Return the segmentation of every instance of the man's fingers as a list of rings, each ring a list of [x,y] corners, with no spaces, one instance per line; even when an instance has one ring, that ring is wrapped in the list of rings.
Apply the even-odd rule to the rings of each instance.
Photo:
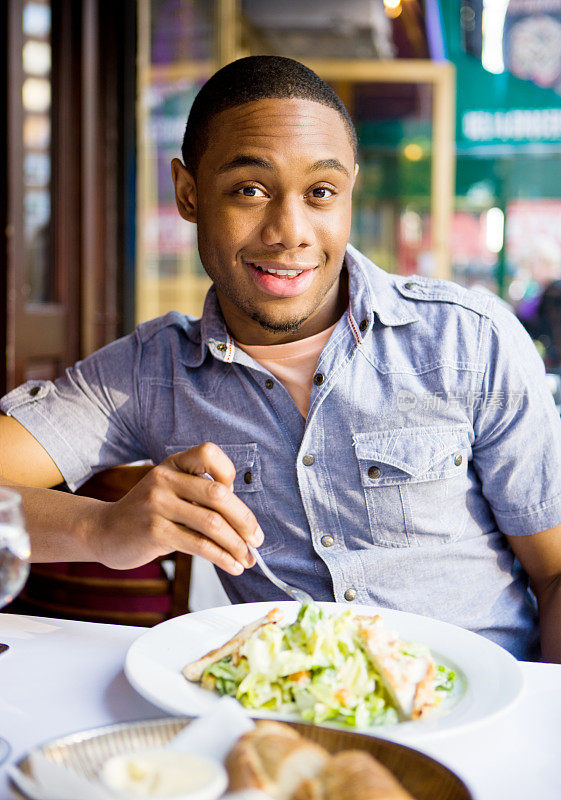
[[[208,442],[189,450],[173,454],[150,472],[149,507],[160,517],[170,523],[164,527],[166,544],[181,551],[194,553],[210,561],[231,574],[240,575],[245,567],[253,566],[255,561],[248,549],[246,542],[259,546],[263,543],[263,534],[253,513],[233,492],[235,469],[231,461],[218,446]],[[177,541],[178,530],[182,531],[181,542]],[[209,475],[213,480],[206,479],[205,474]]]
[[[234,558],[245,566],[252,566],[254,562],[243,539],[218,512],[211,509],[186,503],[178,498],[174,498],[165,516],[174,523],[183,525],[198,534],[215,543],[220,547],[232,554]]]
[[[223,549],[215,542],[183,525],[176,524],[169,538],[169,543],[173,550],[199,556],[211,562],[216,566],[232,575],[237,576],[242,574],[247,566],[239,561],[229,552]]]
[[[263,534],[252,511],[234,494],[232,490],[219,481],[214,481],[195,475],[187,475],[177,471],[170,470],[163,474],[162,479],[173,492],[173,494],[188,504],[180,508],[181,518],[174,520],[187,525],[206,535],[211,535],[217,522],[214,516],[208,516],[210,528],[204,527],[205,522],[200,513],[201,510],[206,512],[210,510],[224,519],[230,528],[242,539],[258,547],[263,543]],[[195,525],[190,518],[192,513],[199,522]]]
[[[195,475],[200,475],[207,473],[215,480],[227,486],[232,486],[236,472],[233,463],[220,447],[210,442],[206,442],[200,445],[185,451],[171,455],[166,460],[173,464],[179,471]]]

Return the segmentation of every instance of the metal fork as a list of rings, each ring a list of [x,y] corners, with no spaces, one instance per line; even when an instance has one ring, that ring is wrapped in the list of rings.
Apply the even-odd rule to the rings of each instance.
[[[273,573],[265,563],[262,557],[256,548],[246,542],[248,549],[255,558],[257,563],[264,574],[271,582],[293,599],[303,604],[308,604],[314,602],[313,598],[306,592],[285,582]]]
[[[274,574],[267,566],[256,548],[246,542],[246,545],[264,574],[271,582],[293,599],[302,604],[314,603],[313,598],[306,592],[285,582]],[[198,473],[198,476],[212,481],[215,479],[208,473]]]

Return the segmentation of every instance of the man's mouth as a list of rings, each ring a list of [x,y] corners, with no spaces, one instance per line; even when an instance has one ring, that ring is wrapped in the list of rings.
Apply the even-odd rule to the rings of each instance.
[[[278,297],[294,297],[308,290],[314,280],[315,266],[301,266],[294,264],[289,267],[281,264],[272,264],[265,262],[254,262],[246,261],[245,264],[258,288],[266,294]]]
[[[302,273],[305,269],[294,269],[274,268],[261,265],[258,263],[248,262],[250,266],[252,266],[259,271],[274,275],[280,278],[287,279],[291,279],[296,277]]]

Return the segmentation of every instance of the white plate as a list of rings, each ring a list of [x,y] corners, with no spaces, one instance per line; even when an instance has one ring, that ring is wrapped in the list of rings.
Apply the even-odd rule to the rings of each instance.
[[[431,719],[372,727],[363,732],[397,741],[410,742],[478,724],[505,711],[515,703],[522,691],[523,679],[518,662],[507,651],[485,638],[450,624],[414,614],[369,606],[352,605],[356,613],[381,615],[387,627],[396,631],[404,640],[422,642],[429,646],[437,662],[453,669],[458,676],[456,688]],[[126,657],[125,673],[132,686],[150,702],[172,714],[202,715],[218,700],[218,695],[186,680],[181,671],[185,665],[224,643],[244,625],[259,618],[275,607],[282,609],[284,616],[283,624],[294,620],[300,605],[294,602],[264,602],[229,606],[196,612],[168,620],[150,629],[131,645]],[[330,613],[340,613],[350,606],[333,603],[318,603]],[[297,719],[270,712],[248,711],[251,716],[281,719]]]

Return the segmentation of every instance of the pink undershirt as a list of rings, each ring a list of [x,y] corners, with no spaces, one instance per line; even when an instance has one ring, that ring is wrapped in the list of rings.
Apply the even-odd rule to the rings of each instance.
[[[298,341],[272,345],[247,345],[236,342],[239,347],[274,375],[288,391],[302,415],[306,418],[308,410],[311,389],[316,366],[320,355],[337,324],[337,323],[315,335]]]

